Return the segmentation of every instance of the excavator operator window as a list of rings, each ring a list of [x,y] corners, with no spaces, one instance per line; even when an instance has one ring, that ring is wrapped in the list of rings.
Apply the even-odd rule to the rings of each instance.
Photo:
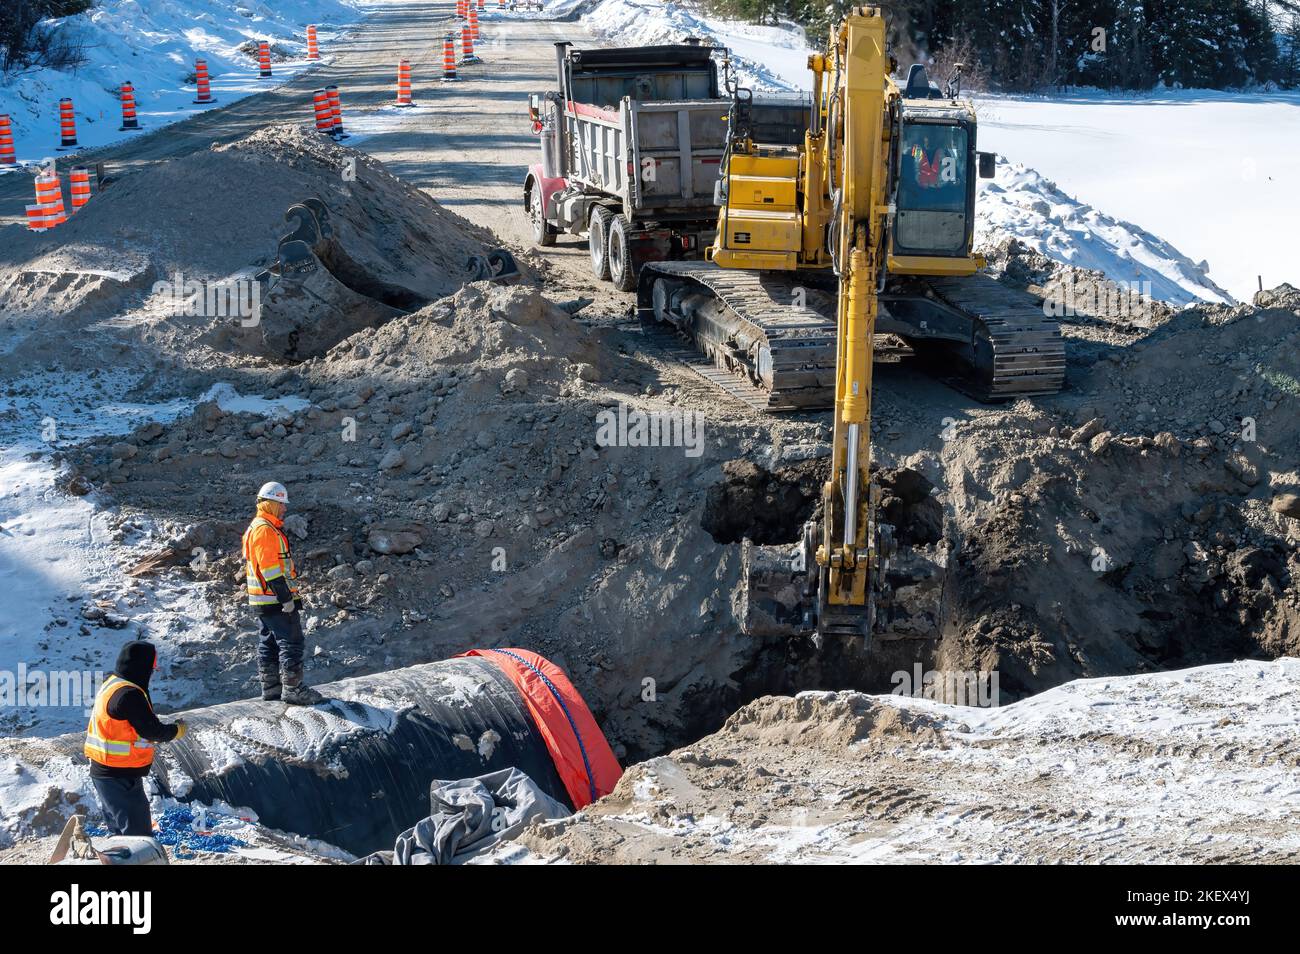
[[[941,255],[964,254],[967,241],[969,150],[967,129],[962,125],[946,123],[905,122],[902,128],[895,228],[895,250],[901,253],[917,255],[932,254]]]

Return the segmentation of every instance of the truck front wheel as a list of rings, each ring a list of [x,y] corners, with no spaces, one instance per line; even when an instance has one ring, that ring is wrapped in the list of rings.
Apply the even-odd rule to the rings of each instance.
[[[622,291],[631,291],[636,288],[637,280],[636,270],[631,251],[631,243],[628,238],[632,227],[622,215],[614,216],[609,229],[608,250],[607,256],[610,278],[616,288]]]
[[[593,209],[589,221],[588,232],[592,271],[597,280],[610,280],[610,267],[607,253],[609,224],[614,214],[606,207],[597,205]]]
[[[530,221],[533,241],[537,245],[547,247],[555,245],[556,231],[546,221],[543,203],[543,191],[540,183],[534,180],[528,192],[528,213]]]

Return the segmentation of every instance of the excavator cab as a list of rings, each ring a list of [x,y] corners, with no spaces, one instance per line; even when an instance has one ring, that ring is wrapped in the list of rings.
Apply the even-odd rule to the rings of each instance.
[[[974,178],[970,175],[973,139],[966,123],[909,119],[905,111],[901,131],[894,234],[895,255],[918,255],[965,256],[969,250],[973,228]]]
[[[895,173],[896,181],[891,271],[906,274],[936,274],[973,273],[977,266],[971,253],[974,225],[976,172],[979,165],[975,148],[975,120],[968,107],[961,105],[934,106],[929,103],[923,106],[903,105],[901,112]]]
[[[960,99],[961,63],[943,91],[930,79],[923,64],[912,65],[898,101],[894,147],[891,153],[895,206],[888,270],[893,275],[945,276],[974,274],[983,263],[972,251],[975,213],[976,175],[987,179],[994,174],[994,155],[976,152],[977,119],[971,103]]]

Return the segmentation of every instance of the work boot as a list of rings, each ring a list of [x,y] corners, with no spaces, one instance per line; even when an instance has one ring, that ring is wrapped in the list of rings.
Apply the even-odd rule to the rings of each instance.
[[[301,668],[296,670],[285,670],[282,674],[282,687],[281,700],[291,705],[315,705],[323,701],[324,697],[313,688],[304,684]]]
[[[284,685],[281,696],[282,701],[290,705],[297,705],[312,706],[323,702],[325,698],[316,690],[309,686],[299,684],[295,686]]]
[[[282,687],[278,673],[269,676],[264,674],[262,678],[262,692],[261,697],[263,701],[276,701],[281,699],[282,695]]]
[[[262,691],[261,698],[265,701],[275,701],[280,699],[282,690],[280,673],[278,663],[271,667],[259,658],[259,673]]]

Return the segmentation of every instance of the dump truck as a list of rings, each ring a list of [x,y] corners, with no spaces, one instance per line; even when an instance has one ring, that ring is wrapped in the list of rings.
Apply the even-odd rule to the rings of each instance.
[[[695,43],[615,49],[575,49],[565,42],[556,44],[557,90],[530,95],[529,114],[541,144],[541,159],[527,170],[523,197],[537,245],[553,245],[558,234],[588,234],[594,275],[626,291],[633,290],[643,262],[698,258],[716,236],[715,188],[727,140],[730,97],[720,92],[716,49]]]

